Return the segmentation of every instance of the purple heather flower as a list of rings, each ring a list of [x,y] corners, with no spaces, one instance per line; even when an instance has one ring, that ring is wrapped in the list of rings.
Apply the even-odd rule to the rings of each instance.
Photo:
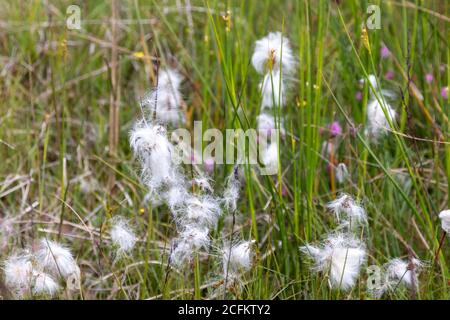
[[[387,47],[383,45],[380,50],[381,59],[382,58],[388,58],[390,55],[390,51]]]
[[[387,80],[391,80],[394,79],[395,73],[391,70],[390,70],[386,72],[385,77]]]
[[[328,127],[332,136],[338,136],[342,134],[342,128],[339,123],[340,122],[335,121],[328,126],[330,127]]]
[[[441,95],[444,99],[448,99],[448,95],[449,89],[448,87],[442,87],[441,90]]]
[[[434,79],[432,74],[431,73],[427,73],[429,74],[426,74],[425,79],[427,83],[431,83],[433,80]]]
[[[363,97],[363,95],[361,91],[358,91],[357,93],[356,91],[355,98],[357,101],[361,101]]]

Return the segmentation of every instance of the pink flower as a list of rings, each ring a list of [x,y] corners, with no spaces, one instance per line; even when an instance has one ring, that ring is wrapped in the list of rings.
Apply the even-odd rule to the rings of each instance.
[[[357,101],[361,101],[363,96],[361,91],[358,91],[357,93],[356,91],[355,98]]]
[[[387,47],[383,45],[380,50],[381,59],[382,58],[388,58],[390,55],[390,51]]]
[[[329,130],[332,136],[338,136],[342,134],[342,128],[339,123],[339,122],[335,121],[328,126]]]
[[[394,79],[395,73],[391,70],[390,70],[386,72],[385,77],[387,80],[391,80]]]
[[[449,89],[448,87],[442,87],[441,90],[441,95],[444,99],[448,99],[448,95]]]
[[[427,83],[431,83],[433,80],[434,79],[432,74],[430,73],[428,73],[427,75],[426,73],[425,80]]]

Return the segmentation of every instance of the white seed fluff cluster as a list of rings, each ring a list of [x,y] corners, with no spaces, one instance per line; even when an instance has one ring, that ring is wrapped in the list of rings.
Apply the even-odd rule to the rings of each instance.
[[[365,262],[367,254],[365,246],[362,242],[351,235],[338,233],[329,236],[321,246],[316,246],[308,245],[301,247],[301,251],[310,256],[314,261],[314,266],[312,270],[316,272],[329,272],[332,287],[339,288],[343,290],[349,290],[354,286],[359,275],[361,266]]]
[[[137,238],[134,232],[130,226],[127,220],[119,216],[117,216],[112,219],[112,224],[110,232],[111,239],[113,244],[117,250],[117,256],[120,257],[125,254],[130,252],[134,247],[137,241]]]
[[[339,163],[335,168],[335,176],[338,183],[341,184],[345,182],[348,178],[349,177],[349,173],[347,167],[345,163]]]
[[[166,204],[171,212],[177,228],[178,236],[173,242],[170,258],[170,264],[179,267],[188,267],[197,252],[201,250],[208,250],[210,243],[209,233],[215,229],[224,208],[232,211],[236,210],[240,186],[239,181],[234,178],[229,178],[222,197],[214,196],[211,178],[199,171],[197,167],[193,167],[196,172],[194,179],[187,179],[184,173],[175,148],[180,147],[183,152],[189,150],[188,154],[192,154],[189,146],[184,146],[184,141],[175,146],[168,138],[167,130],[165,126],[167,122],[175,122],[171,115],[166,119],[162,119],[163,115],[153,119],[151,111],[150,118],[145,121],[138,121],[130,133],[130,145],[141,166],[141,179],[150,191],[149,199],[156,199]],[[156,112],[170,113],[169,107],[179,106],[181,102],[181,95],[178,90],[182,78],[172,70],[162,69],[159,73],[159,81],[157,87],[151,94],[147,103],[151,109],[156,107]],[[114,242],[122,243],[119,247],[125,248],[134,246],[133,237],[126,237],[123,227],[111,232],[111,237],[120,239]],[[196,186],[193,191],[191,186]],[[158,101],[154,104],[150,101]]]
[[[365,244],[358,238],[353,233],[357,230],[356,226],[366,222],[367,218],[365,210],[349,195],[345,194],[341,194],[338,198],[328,203],[326,207],[334,213],[336,219],[340,224],[335,232],[328,234],[325,240],[318,246],[307,244],[299,249],[314,260],[314,265],[311,270],[315,272],[329,273],[330,283],[333,288],[339,288],[345,291],[351,289],[355,284],[359,276],[361,267],[366,261],[367,252]],[[342,215],[344,215],[344,219],[340,220]],[[345,228],[344,232],[338,231]]]
[[[344,223],[354,224],[359,224],[367,222],[367,216],[364,208],[357,203],[350,195],[346,194],[341,194],[338,198],[332,201],[327,204],[327,208],[331,210],[335,215],[338,222],[342,221],[341,220],[341,215],[344,214],[345,218]]]
[[[239,279],[243,273],[250,270],[252,266],[254,257],[254,252],[251,247],[254,245],[254,241],[242,241],[231,245],[229,244],[224,245],[221,250],[222,262],[222,266],[224,275],[224,279],[234,281],[239,280]]]
[[[450,209],[448,209],[440,212],[439,217],[441,221],[441,225],[443,230],[448,233],[450,234]]]
[[[175,124],[186,121],[184,115],[181,109],[182,101],[180,90],[180,86],[183,79],[181,75],[176,70],[167,68],[169,69],[162,69],[158,71],[157,87],[153,90],[143,99],[142,106],[148,108],[147,112],[149,112],[152,118],[154,113],[158,122],[165,123],[170,123]]]
[[[271,32],[267,36],[256,41],[254,52],[252,58],[252,63],[256,71],[263,76],[260,86],[261,94],[261,111],[267,108],[270,110],[276,106],[280,107],[285,104],[286,78],[294,73],[296,62],[288,39],[279,32]],[[266,113],[261,113],[257,118],[257,127],[259,132],[260,144],[260,159],[265,168],[264,170],[265,174],[273,174],[277,173],[278,165],[278,136],[269,143],[265,143],[265,139],[273,134],[276,128],[274,117]],[[278,129],[282,130],[279,124]]]
[[[375,141],[383,135],[390,128],[389,119],[392,123],[396,119],[397,115],[395,110],[386,102],[385,91],[379,90],[377,84],[376,79],[374,75],[369,75],[368,80],[376,91],[376,96],[374,92],[370,87],[371,96],[366,109],[367,117],[367,123],[365,132],[368,137]]]
[[[410,289],[415,290],[419,287],[419,281],[418,277],[420,272],[424,266],[424,263],[418,259],[414,258],[407,260],[403,260],[398,258],[394,258],[385,264],[380,277],[381,283],[369,291],[375,298],[379,298],[389,291],[393,291],[402,285]]]
[[[291,48],[288,39],[279,32],[270,32],[267,36],[256,41],[254,52],[252,58],[252,63],[255,69],[259,74],[263,75],[267,73],[271,70],[275,72],[282,70],[284,72],[291,73],[296,64],[292,49]]]
[[[35,295],[42,295],[53,296],[57,294],[61,288],[57,281],[63,279],[67,281],[74,277],[80,279],[80,270],[72,254],[68,248],[54,241],[43,239],[39,243],[38,249],[33,252],[29,249],[13,254],[6,259],[4,266],[5,284],[15,297],[20,299]]]

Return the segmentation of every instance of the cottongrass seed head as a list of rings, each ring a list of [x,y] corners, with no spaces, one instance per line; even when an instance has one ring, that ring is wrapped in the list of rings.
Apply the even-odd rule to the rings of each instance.
[[[383,99],[381,104],[376,98],[370,100],[367,106],[367,126],[365,131],[366,135],[372,139],[372,140],[376,140],[381,137],[385,133],[387,133],[390,126],[389,121],[394,122],[397,116],[396,111]],[[385,108],[386,114],[383,110],[383,106]]]
[[[147,124],[144,122],[138,122],[130,133],[130,144],[134,153],[141,163],[141,177],[151,192],[156,191],[165,183],[174,183],[178,178],[178,172],[172,158],[173,151],[173,147],[167,137],[165,127],[158,125]]]
[[[72,254],[69,249],[62,245],[54,241],[48,240],[44,238],[40,242],[39,249],[36,251],[35,256],[41,267],[47,272],[56,277],[62,276],[65,280],[70,276],[79,273],[79,269],[75,260]]]
[[[236,210],[237,208],[237,202],[239,198],[240,188],[240,182],[237,176],[236,168],[228,177],[226,181],[226,186],[223,193],[222,201],[224,205],[224,206],[227,210],[232,212]]]
[[[155,113],[156,119],[162,123],[171,123],[175,124],[180,122],[184,122],[184,116],[181,109],[182,99],[179,87],[183,79],[181,75],[175,69],[160,69],[158,73],[158,82],[157,87],[148,94],[142,101],[142,106],[147,108],[151,118]]]
[[[250,270],[253,264],[254,252],[252,248],[255,242],[253,241],[242,241],[232,245],[228,244],[223,247],[221,251],[222,259],[223,272],[225,277],[229,276],[234,277],[242,273]]]
[[[448,233],[450,234],[450,209],[448,209],[440,212],[439,217],[441,221],[441,225],[443,230]]]
[[[337,233],[332,235],[328,236],[323,245],[319,247],[308,244],[300,248],[302,252],[310,256],[314,261],[314,267],[311,269],[315,272],[329,272],[332,287],[339,288],[343,290],[349,290],[354,286],[359,275],[361,266],[365,262],[367,254],[365,246],[362,242],[350,235]]]
[[[291,49],[288,38],[284,36],[279,32],[270,32],[267,36],[256,41],[254,52],[252,58],[252,63],[257,72],[262,75],[271,70],[276,71],[280,70],[280,65],[283,73],[293,73],[296,64],[292,49]]]
[[[46,295],[53,296],[60,290],[60,286],[58,284],[51,275],[46,273],[39,270],[33,270],[32,275],[32,293],[35,295]]]
[[[117,216],[112,219],[112,223],[110,233],[111,239],[113,244],[117,250],[117,256],[121,256],[126,253],[129,253],[134,247],[137,241],[137,238],[133,231],[129,225],[128,221],[121,217]]]
[[[221,210],[219,201],[215,198],[209,195],[199,196],[190,195],[185,202],[185,206],[178,211],[177,215],[178,225],[190,224],[194,223],[200,226],[211,228],[216,226],[218,220],[221,214]]]
[[[170,263],[178,268],[182,268],[187,266],[192,260],[194,256],[199,250],[203,249],[207,249],[210,243],[209,231],[208,228],[194,224],[187,224],[180,233],[178,239],[175,240],[172,249],[170,257]]]
[[[271,108],[275,106],[284,106],[285,102],[285,86],[284,79],[280,71],[275,71],[266,74],[260,84],[260,88],[262,96],[261,105],[261,109],[267,108]]]
[[[30,292],[32,278],[33,266],[31,259],[31,255],[28,251],[25,251],[11,255],[7,258],[4,264],[4,268],[5,284],[17,298],[22,298],[25,294]]]
[[[409,261],[396,258],[390,261],[385,265],[385,269],[387,273],[388,279],[391,281],[396,281],[404,284],[410,289],[418,287],[419,283],[418,276],[420,272],[424,265],[419,259],[413,258]]]
[[[332,201],[327,204],[326,207],[333,212],[336,218],[339,223],[342,214],[345,214],[346,218],[349,223],[365,223],[367,220],[367,216],[364,208],[357,203],[349,194],[342,193],[339,197]]]

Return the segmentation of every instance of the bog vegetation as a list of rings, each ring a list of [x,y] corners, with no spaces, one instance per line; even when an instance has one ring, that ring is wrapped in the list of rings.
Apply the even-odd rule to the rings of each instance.
[[[450,203],[449,194],[450,164],[450,90],[449,3],[445,1],[393,0],[383,1],[232,1],[198,0],[162,1],[115,0],[110,2],[84,1],[74,5],[69,1],[5,1],[0,4],[0,297],[8,299],[449,299],[450,295]],[[235,164],[215,162],[214,152],[205,156],[210,140],[205,138],[199,150],[173,133],[182,128],[194,131],[194,121],[202,121],[202,130],[257,129],[258,165],[248,163],[248,149]],[[223,140],[223,148],[234,148],[238,144]]]

